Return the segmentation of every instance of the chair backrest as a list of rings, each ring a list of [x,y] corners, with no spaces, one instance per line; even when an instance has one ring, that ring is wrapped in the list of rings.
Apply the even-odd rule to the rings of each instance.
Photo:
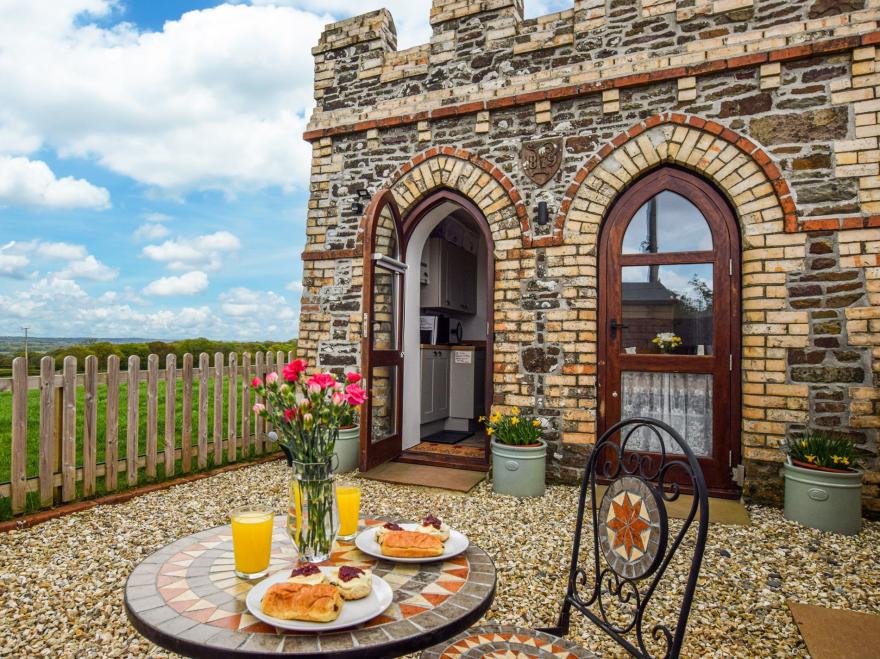
[[[566,596],[558,628],[563,633],[568,632],[571,608],[579,610],[635,657],[679,657],[704,551],[708,527],[708,499],[704,477],[697,458],[679,433],[664,422],[648,418],[630,418],[615,424],[601,436],[590,455],[581,485],[576,529]],[[677,615],[653,616],[651,607],[659,583],[666,573],[675,554],[681,549],[689,554],[690,542],[682,542],[695,521],[696,531],[686,584],[679,603],[676,596]],[[693,495],[692,504],[680,528],[671,539],[666,506],[680,497],[685,490]],[[593,550],[588,553],[588,541],[581,562],[581,546],[588,494]],[[634,449],[649,437],[659,439],[659,453],[645,454]],[[608,485],[604,493],[597,491],[597,479]],[[586,565],[586,561],[592,561],[592,576]]]

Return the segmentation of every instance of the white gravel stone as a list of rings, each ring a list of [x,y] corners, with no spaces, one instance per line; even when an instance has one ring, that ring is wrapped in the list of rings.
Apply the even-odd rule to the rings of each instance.
[[[0,657],[163,657],[172,655],[142,638],[127,622],[123,606],[123,587],[128,574],[141,559],[175,539],[228,521],[228,511],[246,503],[269,503],[280,513],[286,506],[288,471],[282,461],[250,467],[138,497],[126,503],[95,508],[23,530],[0,534]],[[880,572],[877,568],[876,547],[880,546],[880,523],[867,521],[859,537],[824,534],[784,520],[780,510],[752,506],[752,527],[712,524],[683,654],[689,657],[778,657],[807,656],[805,646],[784,602],[788,600],[880,614]],[[529,626],[553,625],[565,587],[577,501],[576,488],[553,485],[539,501],[497,496],[485,482],[467,495],[360,480],[364,514],[414,520],[430,511],[468,535],[494,558],[499,578],[496,598],[486,620]],[[620,648],[578,615],[569,638],[603,656],[622,656]],[[675,608],[669,595],[683,587],[684,560],[674,561],[649,612],[656,615]]]

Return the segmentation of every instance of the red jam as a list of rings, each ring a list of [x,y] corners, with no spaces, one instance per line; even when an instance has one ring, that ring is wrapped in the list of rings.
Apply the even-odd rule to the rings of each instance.
[[[383,527],[384,528],[391,531],[400,531],[404,530],[402,527],[395,523],[389,523],[391,522],[384,524]]]
[[[320,569],[316,564],[308,563],[303,566],[295,569],[291,573],[290,577],[303,576],[309,576],[315,574],[320,573]]]
[[[423,526],[432,526],[439,531],[442,525],[442,521],[429,513],[424,519],[422,523]]]
[[[360,576],[364,574],[363,570],[359,568],[351,566],[343,566],[339,568],[338,574],[340,581],[347,582]]]

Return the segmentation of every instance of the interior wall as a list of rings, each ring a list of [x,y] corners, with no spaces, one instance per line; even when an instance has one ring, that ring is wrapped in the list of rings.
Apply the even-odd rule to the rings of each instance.
[[[402,448],[406,450],[420,443],[421,399],[421,369],[419,324],[421,293],[419,265],[424,247],[431,233],[448,215],[460,207],[450,202],[445,202],[427,213],[417,224],[409,238],[406,249],[405,261],[408,265],[404,278],[404,324],[403,351],[408,357],[403,359],[402,432]]]

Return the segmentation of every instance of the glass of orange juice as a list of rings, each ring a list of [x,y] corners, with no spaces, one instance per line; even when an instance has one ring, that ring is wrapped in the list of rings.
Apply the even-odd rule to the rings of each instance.
[[[243,579],[259,579],[267,574],[270,560],[274,515],[268,507],[259,505],[252,505],[234,510],[231,515],[231,519],[235,572],[237,576]]]
[[[337,503],[340,519],[340,526],[337,538],[343,540],[352,540],[357,534],[360,512],[360,503],[361,493],[359,488],[348,486],[336,486],[336,493]]]

